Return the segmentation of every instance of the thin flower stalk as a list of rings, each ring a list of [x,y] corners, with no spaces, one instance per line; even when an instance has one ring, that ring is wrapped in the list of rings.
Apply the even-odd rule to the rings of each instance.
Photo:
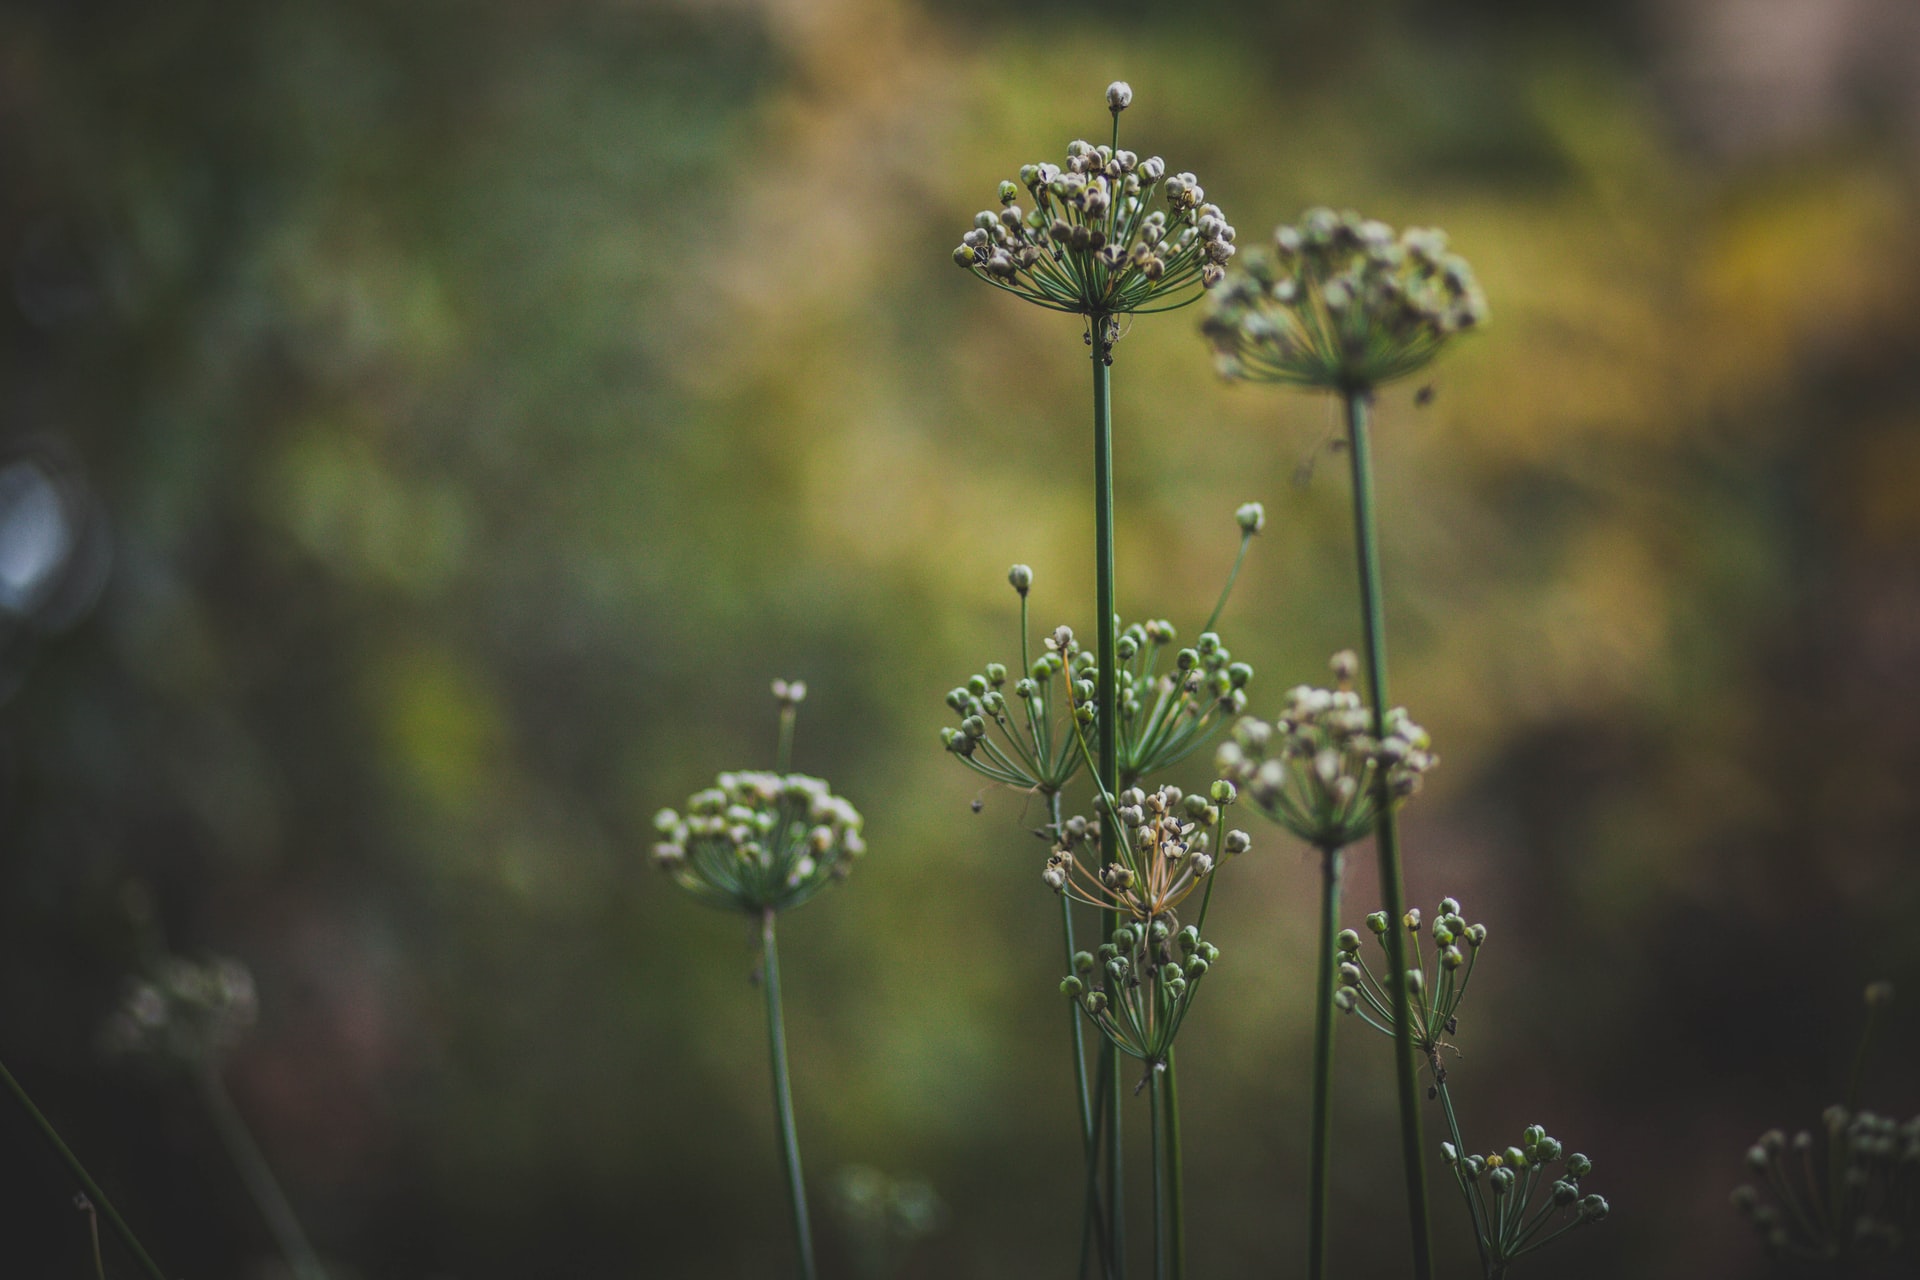
[[[4,1063],[0,1061],[0,1080],[53,1148],[92,1204],[104,1213],[118,1235],[152,1280],[168,1280],[167,1275],[154,1260],[113,1203],[49,1120]]]

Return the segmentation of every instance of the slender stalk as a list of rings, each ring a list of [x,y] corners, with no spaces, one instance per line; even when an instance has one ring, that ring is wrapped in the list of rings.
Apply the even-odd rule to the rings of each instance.
[[[1322,887],[1314,1054],[1312,1074],[1312,1112],[1310,1128],[1310,1202],[1308,1280],[1324,1280],[1327,1273],[1327,1238],[1330,1196],[1332,1081],[1334,1049],[1334,948],[1338,930],[1343,853],[1338,849],[1322,850]]]
[[[1105,1241],[1099,1227],[1099,1148],[1086,1071],[1083,1022],[1077,1006],[1069,1000],[1067,1010],[1070,1026],[1070,1050],[1082,1140],[1086,1195],[1084,1201],[1080,1252],[1075,1275],[1085,1277],[1091,1245],[1097,1245],[1102,1259],[1102,1272],[1105,1273]],[[1066,972],[1072,974],[1076,943],[1070,898],[1063,892],[1060,896]],[[1056,835],[1062,826],[1060,793],[1052,792],[1048,797],[1050,815]]]
[[[779,712],[778,735],[776,758],[776,771],[780,774],[784,775],[790,772],[794,734],[797,717],[797,707],[789,703],[783,703]]]
[[[1087,318],[1092,357],[1093,393],[1097,659],[1096,712],[1099,734],[1098,782],[1110,796],[1120,791],[1118,774],[1117,641],[1115,626],[1113,458],[1110,392],[1111,318],[1103,314]],[[1110,1043],[1102,1051],[1102,1068],[1111,1075],[1106,1116],[1109,1256],[1115,1280],[1123,1280],[1125,1272],[1125,1231],[1121,1061]],[[1118,833],[1106,805],[1100,815],[1102,866],[1117,859]],[[1119,926],[1118,913],[1111,909],[1103,912],[1103,931],[1108,941]]]
[[[222,1082],[217,1066],[209,1066],[202,1079],[203,1093],[218,1134],[250,1195],[254,1200],[297,1280],[326,1280],[326,1274],[297,1217],[264,1156]]]
[[[1387,939],[1391,970],[1389,986],[1396,1048],[1396,1077],[1415,1280],[1432,1280],[1432,1263],[1424,1158],[1406,969],[1405,895],[1395,812],[1386,769],[1376,771],[1378,815],[1375,828],[1383,903],[1389,923]],[[1384,614],[1375,521],[1368,416],[1369,393],[1356,389],[1344,393],[1366,658],[1376,738],[1384,738],[1389,701]]]
[[[1152,1169],[1152,1190],[1154,1225],[1154,1280],[1169,1280],[1168,1262],[1169,1246],[1168,1211],[1163,1143],[1163,1096],[1164,1082],[1157,1064],[1149,1067],[1150,1084],[1149,1089]]]
[[[1168,1184],[1168,1213],[1170,1221],[1169,1249],[1172,1280],[1185,1280],[1185,1241],[1183,1164],[1176,1065],[1172,1047],[1167,1052],[1164,1089],[1165,1156]]]
[[[95,1266],[96,1280],[105,1280],[104,1260],[102,1251],[97,1210],[91,1201],[82,1193],[79,1199],[80,1206],[87,1215],[92,1256]]]
[[[1466,1186],[1458,1170],[1467,1157],[1468,1151],[1464,1143],[1444,1075],[1436,1079],[1435,1088],[1442,1106],[1455,1154],[1455,1178],[1460,1184],[1468,1206],[1483,1274],[1491,1278],[1494,1272],[1487,1250],[1487,1229],[1482,1220],[1481,1211],[1475,1196]]]
[[[153,1280],[167,1280],[166,1275],[150,1256],[112,1203],[47,1118],[4,1064],[0,1062],[0,1078],[61,1158],[89,1198],[106,1216],[124,1242]]]
[[[766,994],[772,1080],[781,1154],[793,1222],[799,1271],[804,1280],[817,1278],[791,1095],[784,1030],[775,929],[776,913],[769,908],[762,913],[763,983]]]

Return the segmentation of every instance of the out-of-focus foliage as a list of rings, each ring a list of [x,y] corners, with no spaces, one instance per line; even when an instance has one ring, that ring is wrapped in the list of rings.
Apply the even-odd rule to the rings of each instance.
[[[56,621],[8,626],[0,723],[0,1045],[175,1273],[241,1275],[268,1244],[190,1100],[101,1059],[95,1030],[152,947],[243,956],[259,978],[262,1026],[233,1063],[234,1090],[342,1275],[771,1275],[785,1253],[746,926],[691,906],[646,866],[650,814],[724,769],[772,766],[771,676],[808,680],[795,767],[827,778],[868,817],[862,873],[785,930],[797,1106],[813,1173],[866,1164],[927,1180],[950,1211],[910,1274],[1059,1276],[1071,1257],[1076,1150],[1062,1065],[1057,941],[1032,809],[954,768],[937,741],[945,689],[1013,644],[1009,562],[1034,565],[1036,625],[1090,622],[1086,355],[1076,323],[982,290],[951,265],[952,234],[1017,163],[1102,127],[1108,80],[1134,85],[1123,141],[1200,173],[1246,242],[1319,202],[1448,231],[1485,286],[1492,323],[1434,367],[1435,404],[1383,395],[1377,431],[1397,688],[1448,757],[1408,816],[1410,898],[1467,897],[1503,942],[1463,1025],[1453,1083],[1475,1131],[1514,1132],[1541,1114],[1592,1139],[1616,1213],[1563,1274],[1736,1275],[1760,1263],[1725,1197],[1753,1132],[1837,1097],[1863,979],[1920,987],[1912,779],[1920,763],[1920,117],[1881,64],[1917,55],[1891,4],[1822,4],[1857,32],[1740,42],[1739,0],[1694,0],[1648,20],[1423,3],[1162,9],[825,3],[18,3],[0,10],[1,445],[57,476],[111,561],[78,558]],[[1122,611],[1194,627],[1210,608],[1242,500],[1269,512],[1227,616],[1260,712],[1356,638],[1342,472],[1324,402],[1217,383],[1190,314],[1139,317],[1115,353]],[[1181,1044],[1195,1273],[1269,1272],[1300,1248],[1312,858],[1269,832],[1223,872],[1208,934],[1233,954]],[[1350,1034],[1342,1046],[1337,1255],[1350,1275],[1391,1274],[1400,1242],[1374,1192],[1395,1176],[1383,1047]],[[10,1119],[0,1212],[12,1274],[79,1274],[84,1233],[56,1164]],[[1864,69],[1866,93],[1817,95],[1801,61]],[[1911,1061],[1920,1032],[1893,1018],[1883,1062]],[[1787,74],[1764,119],[1723,109]],[[1911,1114],[1889,1069],[1862,1102]],[[1354,912],[1374,896],[1357,856]]]

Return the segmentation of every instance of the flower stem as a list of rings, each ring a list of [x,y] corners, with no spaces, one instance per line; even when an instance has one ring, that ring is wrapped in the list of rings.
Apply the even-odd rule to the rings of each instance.
[[[154,1280],[167,1280],[166,1275],[150,1256],[112,1203],[46,1117],[33,1102],[24,1089],[4,1064],[0,1062],[0,1078],[34,1123],[48,1140],[93,1203],[104,1213],[124,1242]]]
[[[1400,923],[1405,913],[1405,895],[1395,812],[1386,769],[1376,772],[1378,815],[1376,829],[1381,892],[1389,926],[1386,937],[1391,969],[1390,992],[1396,1048],[1396,1077],[1415,1280],[1432,1280],[1432,1262],[1424,1160],[1407,981],[1406,934]],[[1384,613],[1376,533],[1368,418],[1369,392],[1353,388],[1344,393],[1366,657],[1376,738],[1384,738],[1388,699]]]
[[[1163,1140],[1163,1078],[1159,1064],[1149,1065],[1150,1084],[1149,1091],[1151,1139],[1152,1187],[1154,1230],[1154,1280],[1168,1280],[1169,1230]]]
[[[226,1090],[217,1066],[209,1066],[202,1079],[203,1093],[216,1130],[247,1189],[263,1217],[297,1280],[327,1280],[326,1273],[265,1157]]]
[[[1483,1274],[1490,1278],[1496,1273],[1487,1251],[1487,1225],[1483,1223],[1479,1205],[1458,1172],[1468,1153],[1461,1134],[1444,1075],[1436,1079],[1435,1088],[1443,1109],[1455,1154],[1455,1179],[1459,1182],[1468,1206]]]
[[[1176,1066],[1173,1049],[1169,1047],[1166,1060],[1164,1089],[1165,1155],[1168,1185],[1168,1213],[1170,1224],[1169,1249],[1172,1280],[1183,1280],[1185,1273],[1185,1247],[1183,1165]]]
[[[1334,948],[1338,927],[1343,853],[1338,849],[1322,850],[1322,885],[1314,1055],[1312,1073],[1312,1112],[1310,1130],[1310,1202],[1308,1280],[1324,1280],[1327,1273],[1327,1233],[1329,1216],[1331,1155],[1330,1148],[1332,1073],[1334,1050]]]
[[[792,1216],[800,1274],[804,1280],[817,1279],[792,1102],[785,1039],[775,929],[776,913],[770,909],[762,912],[763,983],[766,994],[772,1080],[781,1153]]]
[[[1099,1149],[1085,1063],[1084,1031],[1080,1011],[1070,1000],[1066,1006],[1070,1024],[1070,1049],[1083,1151],[1086,1190],[1079,1259],[1074,1273],[1078,1278],[1086,1275],[1090,1244],[1097,1242],[1104,1262],[1105,1246],[1099,1227]],[[1070,898],[1063,892],[1060,896],[1066,971],[1073,974],[1076,943]],[[1062,823],[1060,794],[1056,791],[1048,795],[1049,810],[1055,835],[1059,833]]]
[[[1115,631],[1113,455],[1110,395],[1111,319],[1102,313],[1088,317],[1093,377],[1095,534],[1096,550],[1096,624],[1098,675],[1096,686],[1096,715],[1099,731],[1098,783],[1108,795],[1118,795],[1117,637]],[[1115,1280],[1122,1280],[1125,1272],[1125,1234],[1121,1062],[1109,1043],[1103,1047],[1102,1066],[1111,1076],[1106,1117],[1109,1255]],[[1118,837],[1111,812],[1103,805],[1100,817],[1102,866],[1117,859]],[[1120,924],[1116,910],[1103,911],[1103,932],[1108,941]]]

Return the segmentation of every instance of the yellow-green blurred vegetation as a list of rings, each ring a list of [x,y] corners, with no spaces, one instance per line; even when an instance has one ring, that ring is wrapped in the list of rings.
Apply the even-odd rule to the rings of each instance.
[[[188,1094],[100,1058],[94,1032],[152,928],[175,950],[242,956],[259,976],[263,1025],[233,1065],[234,1092],[343,1277],[774,1276],[787,1257],[747,925],[697,907],[646,865],[650,815],[726,769],[772,764],[772,676],[807,680],[796,759],[865,811],[871,854],[782,928],[797,1110],[828,1263],[849,1252],[825,1206],[833,1171],[857,1163],[931,1181],[950,1213],[906,1275],[1057,1277],[1069,1271],[1079,1218],[1055,904],[1041,882],[1036,807],[987,789],[940,750],[946,688],[1018,647],[1009,563],[1035,567],[1035,625],[1089,627],[1092,553],[1086,351],[1077,320],[1017,304],[952,267],[950,248],[1003,177],[1105,127],[1104,85],[1132,82],[1122,142],[1196,173],[1250,247],[1312,203],[1445,228],[1485,285],[1493,323],[1379,407],[1377,434],[1395,687],[1445,759],[1406,818],[1411,900],[1457,895],[1492,931],[1452,1077],[1467,1127],[1491,1148],[1536,1120],[1591,1157],[1614,1217],[1541,1269],[1563,1277],[1759,1275],[1759,1255],[1724,1199],[1754,1134],[1807,1123],[1842,1089],[1868,978],[1902,984],[1868,1101],[1911,1115],[1920,1024],[1920,803],[1920,34],[1899,4],[1715,0],[1638,7],[1308,0],[1208,7],[833,0],[179,3],[19,0],[0,9],[1,444],[84,476],[112,557],[96,606],[66,631],[14,627],[0,729],[0,1051],[60,1122],[173,1273],[238,1277],[271,1249]],[[1230,563],[1241,501],[1269,512],[1221,628],[1263,711],[1358,638],[1344,472],[1327,401],[1219,383],[1189,313],[1138,318],[1114,361],[1121,612],[1198,627]],[[1314,862],[1249,814],[1255,850],[1225,869],[1208,934],[1223,951],[1182,1045],[1193,1272],[1282,1275],[1302,1250]],[[1351,1031],[1340,1042],[1335,1255],[1347,1276],[1396,1275],[1404,1246],[1386,1043]],[[81,1275],[85,1234],[59,1167],[17,1116],[0,1123],[6,1275]],[[1438,1180],[1435,1215],[1456,1269],[1473,1250]],[[1375,898],[1364,856],[1348,893],[1353,924]]]

